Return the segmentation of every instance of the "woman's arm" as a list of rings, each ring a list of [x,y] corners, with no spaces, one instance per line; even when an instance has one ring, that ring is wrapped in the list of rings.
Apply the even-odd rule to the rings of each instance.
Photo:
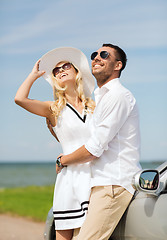
[[[59,143],[59,140],[56,134],[53,130],[51,122],[47,117],[46,119],[46,123],[48,128],[50,132],[53,136],[55,139],[56,137],[56,139]]]
[[[29,75],[19,88],[16,94],[15,99],[15,103],[17,104],[28,111],[37,115],[39,115],[45,117],[46,117],[54,124],[53,120],[53,116],[50,110],[50,106],[51,102],[44,102],[36,100],[30,99],[28,98],[30,90],[34,82],[46,72],[42,71],[39,71],[39,66],[40,60],[38,60],[34,66],[31,73]]]

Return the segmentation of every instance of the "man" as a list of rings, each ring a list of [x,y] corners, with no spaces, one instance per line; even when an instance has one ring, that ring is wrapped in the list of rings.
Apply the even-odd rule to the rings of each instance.
[[[95,91],[95,96],[96,106],[93,116],[91,128],[91,136],[87,143],[73,153],[59,157],[58,162],[57,171],[59,172],[62,167],[72,164],[77,164],[91,161],[92,169],[92,189],[87,217],[76,240],[92,240],[109,239],[120,219],[127,208],[132,198],[134,191],[131,185],[131,181],[134,174],[140,170],[139,161],[140,138],[138,112],[135,99],[129,90],[123,87],[119,80],[122,71],[126,65],[126,55],[122,49],[117,46],[110,44],[103,44],[103,46],[91,55],[92,63],[92,72],[96,79],[98,87]]]

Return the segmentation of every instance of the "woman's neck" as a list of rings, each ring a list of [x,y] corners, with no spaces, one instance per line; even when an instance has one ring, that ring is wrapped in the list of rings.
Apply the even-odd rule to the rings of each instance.
[[[81,115],[82,113],[84,108],[83,104],[81,100],[78,96],[74,90],[73,93],[73,94],[66,93],[65,95],[68,103],[70,103]]]
[[[67,95],[66,93],[66,97],[67,101],[68,102],[72,105],[76,107],[78,107],[80,105],[81,101],[77,95],[72,95],[74,96],[70,95]]]

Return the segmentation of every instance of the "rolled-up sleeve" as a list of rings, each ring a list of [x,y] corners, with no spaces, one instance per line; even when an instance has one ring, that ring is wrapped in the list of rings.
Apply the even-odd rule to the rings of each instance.
[[[97,157],[100,157],[104,151],[108,149],[109,142],[113,141],[112,140],[118,133],[120,129],[126,121],[135,104],[133,100],[134,99],[131,99],[130,95],[124,93],[122,94],[116,94],[110,95],[108,92],[102,99],[99,103],[95,111],[92,124],[94,125],[91,128],[91,136],[87,143],[85,144],[85,148],[93,155]]]

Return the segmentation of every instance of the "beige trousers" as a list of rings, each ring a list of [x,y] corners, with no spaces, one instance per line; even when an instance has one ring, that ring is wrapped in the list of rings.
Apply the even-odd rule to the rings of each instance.
[[[111,186],[101,186],[93,187],[92,190],[88,209],[88,213],[85,221],[81,228],[82,229],[75,229],[74,232],[73,240],[108,240],[128,206],[132,198],[132,194],[122,187],[120,186],[115,185]]]

